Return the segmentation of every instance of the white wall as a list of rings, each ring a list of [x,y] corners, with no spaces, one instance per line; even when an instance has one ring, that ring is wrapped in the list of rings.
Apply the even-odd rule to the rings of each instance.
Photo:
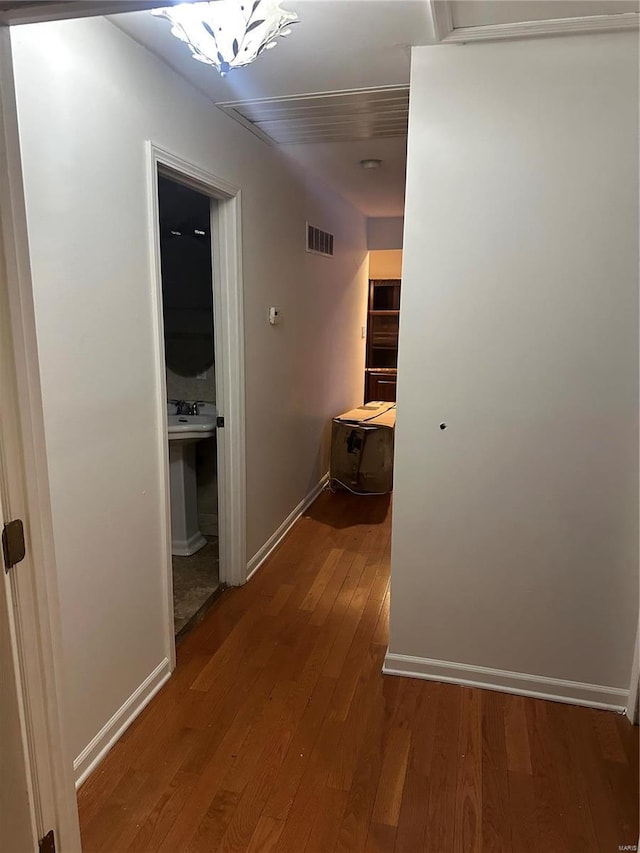
[[[402,276],[402,250],[380,250],[369,252],[369,279],[400,279]]]
[[[370,250],[385,250],[402,249],[403,245],[403,239],[404,217],[369,217],[367,220],[367,245]]]
[[[71,713],[68,723],[74,756],[78,755],[165,657],[160,552],[162,513],[159,497],[161,447],[156,442],[153,307],[148,235],[145,140],[149,139],[242,188],[246,341],[247,471],[247,555],[257,551],[328,468],[328,418],[361,401],[365,346],[359,335],[366,313],[367,265],[365,219],[335,195],[292,178],[281,155],[225,116],[167,67],[103,18],[22,27],[13,32],[17,89],[57,555]],[[336,255],[333,261],[304,252],[305,220],[336,233]],[[266,321],[270,304],[282,307],[282,324],[274,329]]]
[[[629,681],[638,604],[638,41],[635,33],[417,49],[413,51],[399,373],[392,568],[390,669],[462,678],[624,706]],[[467,669],[469,665],[540,676],[540,682]],[[600,691],[548,680],[552,678],[615,689]]]

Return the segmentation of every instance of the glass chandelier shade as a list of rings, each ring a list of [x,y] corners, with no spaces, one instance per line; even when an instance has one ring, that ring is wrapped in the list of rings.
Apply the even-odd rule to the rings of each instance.
[[[280,5],[280,0],[210,0],[210,2],[184,3],[169,7],[152,10],[152,14],[166,18],[171,22],[173,35],[188,45],[195,60],[215,66],[223,77],[231,70],[250,64],[264,51],[274,47],[278,36],[290,35],[289,25],[299,20],[297,14],[283,10]]]

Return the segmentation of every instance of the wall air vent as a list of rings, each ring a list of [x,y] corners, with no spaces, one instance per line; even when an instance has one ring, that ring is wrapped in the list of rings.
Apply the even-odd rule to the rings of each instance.
[[[307,241],[306,248],[307,252],[329,256],[333,256],[334,252],[334,235],[328,232],[322,230],[307,223]]]
[[[312,93],[274,98],[219,102],[215,105],[265,141],[278,144],[295,144],[342,142],[382,138],[407,137],[409,86],[402,85],[362,89]]]

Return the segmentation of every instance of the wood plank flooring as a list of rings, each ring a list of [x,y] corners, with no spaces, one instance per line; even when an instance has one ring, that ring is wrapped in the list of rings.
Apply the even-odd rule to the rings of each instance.
[[[250,584],[226,592],[179,647],[176,673],[78,792],[84,853],[246,851],[250,853],[393,853],[505,851],[516,853],[611,853],[638,840],[638,732],[620,715],[492,692],[380,675],[386,646],[389,587],[390,500],[324,492]]]

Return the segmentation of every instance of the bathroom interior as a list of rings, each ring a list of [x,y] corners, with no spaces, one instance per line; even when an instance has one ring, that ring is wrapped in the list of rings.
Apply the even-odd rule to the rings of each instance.
[[[197,622],[220,591],[219,572],[217,459],[216,436],[216,396],[213,307],[211,223],[211,198],[160,174],[158,180],[159,222],[168,420],[174,620],[175,635],[178,639]]]

